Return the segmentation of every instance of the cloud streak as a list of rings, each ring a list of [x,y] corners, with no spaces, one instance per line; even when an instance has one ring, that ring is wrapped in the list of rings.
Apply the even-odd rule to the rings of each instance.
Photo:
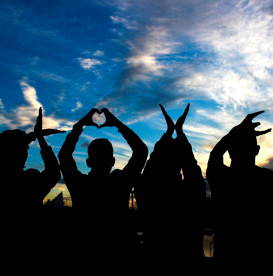
[[[36,89],[32,86],[23,78],[19,83],[22,90],[23,97],[27,104],[19,106],[10,112],[6,112],[3,104],[0,115],[1,120],[1,124],[6,126],[9,128],[24,128],[31,131],[35,123],[39,108],[43,107],[45,114],[46,111],[42,104],[38,99]],[[70,130],[75,122],[60,118],[57,118],[53,115],[47,115],[49,116],[43,115],[43,128],[56,128],[64,130]]]
[[[78,60],[80,64],[80,65],[83,69],[88,70],[96,66],[97,65],[99,65],[103,63],[97,59],[91,58],[78,58]]]
[[[154,112],[158,103],[170,104],[176,102],[177,98],[208,99],[225,108],[231,110],[239,109],[247,111],[254,105],[258,108],[272,109],[273,99],[272,90],[273,53],[273,42],[272,37],[273,23],[272,10],[267,7],[272,7],[272,1],[207,1],[196,0],[194,1],[156,1],[140,1],[135,5],[126,5],[126,12],[119,10],[119,16],[126,19],[126,13],[133,11],[139,16],[138,12],[143,11],[143,16],[150,19],[142,21],[134,36],[126,41],[129,55],[125,58],[125,68],[121,74],[113,93],[102,99],[102,103],[118,107],[122,98],[127,102],[135,102],[134,108],[137,112]],[[174,62],[171,58],[173,55],[182,57],[185,44],[193,45],[201,52],[200,56],[192,60],[182,59]],[[143,89],[146,93],[141,93],[137,89]],[[207,56],[202,56],[203,52],[207,52]],[[155,93],[158,89],[161,93]]]

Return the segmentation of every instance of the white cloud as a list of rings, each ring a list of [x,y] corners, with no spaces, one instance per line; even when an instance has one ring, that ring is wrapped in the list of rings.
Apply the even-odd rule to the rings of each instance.
[[[111,141],[111,142],[113,146],[113,148],[121,150],[128,152],[131,152],[131,149],[129,145],[125,142]]]
[[[250,76],[241,75],[237,73],[230,69],[221,68],[219,69],[213,69],[206,72],[200,72],[192,74],[190,77],[184,78],[177,84],[189,89],[194,90],[201,96],[205,96],[213,100],[218,104],[225,106],[229,106],[235,109],[238,107],[247,107],[254,103],[252,102],[257,102],[257,98],[262,104],[262,98],[259,97],[261,93],[260,89],[254,79]]]
[[[13,123],[13,121],[3,114],[0,114],[0,119],[1,125],[3,125],[7,126],[12,129],[16,128],[16,124]]]
[[[254,0],[250,1],[232,1],[228,9],[225,1],[220,4],[208,4],[209,12],[204,8],[204,12],[196,10],[195,12],[202,20],[184,32],[201,47],[206,50],[210,50],[214,55],[214,60],[202,70],[196,71],[188,77],[180,80],[184,87],[198,91],[202,94],[213,100],[217,103],[232,108],[246,108],[255,104],[267,107],[273,104],[272,86],[273,54],[273,15],[267,9],[271,1],[261,1]],[[221,16],[219,16],[219,9],[222,8]]]
[[[74,112],[82,108],[83,106],[83,104],[79,101],[77,101],[76,104],[76,106],[70,111]]]
[[[244,118],[246,114],[264,109],[268,110],[268,127],[272,127],[273,123],[272,113],[273,109],[273,25],[272,0],[250,0],[246,1],[240,0],[209,1],[201,0],[176,0],[156,1],[141,0],[133,6],[139,5],[142,13],[145,17],[150,19],[148,24],[143,25],[142,31],[135,37],[128,42],[130,54],[127,60],[130,75],[128,80],[149,80],[154,76],[165,78],[170,66],[164,59],[175,52],[180,44],[176,42],[181,40],[200,51],[196,56],[190,56],[178,64],[174,77],[177,77],[176,87],[183,96],[186,92],[193,98],[207,101],[208,109],[200,109],[195,113],[194,122],[185,125],[185,130],[190,137],[199,138],[198,152],[204,172],[210,151],[219,139]],[[257,160],[258,164],[262,164],[273,156],[272,133],[259,137],[261,150]],[[149,111],[144,116],[128,121],[132,122],[147,119]],[[127,18],[125,12],[120,18]],[[179,78],[181,68],[185,69]],[[126,14],[131,7],[127,6]],[[228,159],[226,154],[224,159]]]
[[[163,65],[158,62],[154,56],[142,55],[138,55],[140,56],[134,56],[127,59],[127,63],[131,66],[136,67],[141,66],[145,69],[146,73],[153,73],[156,75],[161,75],[161,71],[164,67]]]
[[[114,24],[119,24],[123,25],[126,29],[131,30],[133,30],[137,29],[137,22],[132,20],[129,20],[123,17],[117,16],[110,16],[110,18]]]
[[[16,108],[11,112],[7,112],[3,109],[1,110],[2,114],[0,114],[1,122],[2,125],[5,125],[10,128],[22,128],[29,127],[28,131],[31,130],[35,123],[39,108],[43,107],[44,114],[47,113],[45,109],[38,99],[36,89],[32,86],[24,79],[20,80],[20,85],[22,89],[23,96],[28,105],[21,105]],[[43,117],[43,128],[56,128],[64,130],[70,130],[75,122],[64,119],[58,118],[52,115],[46,116],[45,114]]]
[[[93,54],[93,56],[100,57],[100,56],[104,56],[104,51],[100,50],[96,50]]]
[[[4,104],[2,99],[0,97],[0,111],[4,110]]]
[[[220,17],[216,15],[217,10],[211,10],[211,16],[206,18],[195,30],[191,30],[193,39],[200,44],[211,49],[215,55],[215,62],[207,66],[205,70],[197,71],[185,78],[181,78],[180,83],[182,87],[187,88],[195,92],[199,97],[204,96],[216,102],[221,109],[216,112],[209,110],[199,110],[198,114],[209,119],[208,125],[212,122],[218,124],[224,135],[235,125],[241,121],[247,113],[266,109],[272,111],[273,109],[273,96],[272,92],[273,86],[273,78],[272,74],[273,70],[273,14],[266,8],[272,1],[237,1],[233,9],[222,13]],[[272,158],[273,154],[272,133],[257,138],[262,148],[257,158],[257,164],[263,165]],[[271,128],[273,125],[272,121],[261,121],[263,128]],[[272,118],[272,112],[267,115]],[[205,158],[209,153],[204,153]],[[258,117],[256,121],[260,121]],[[202,139],[206,140],[205,136]]]
[[[38,109],[42,106],[40,102],[38,101],[35,88],[29,85],[26,81],[22,80],[20,82],[21,88],[22,86],[23,94],[25,99],[29,104],[32,107]]]
[[[162,26],[155,26],[151,25],[153,26],[146,27],[146,32],[144,36],[145,37],[141,37],[135,41],[129,41],[128,43],[132,53],[127,59],[127,63],[129,66],[129,68],[136,68],[134,77],[133,75],[133,80],[147,80],[151,75],[158,76],[163,75],[163,70],[167,68],[167,67],[161,59],[165,56],[174,53],[175,49],[181,43],[171,41],[170,36],[167,29]]]
[[[78,60],[80,64],[80,65],[82,68],[87,70],[90,69],[95,66],[98,65],[102,64],[102,62],[97,59],[87,58],[78,58]]]

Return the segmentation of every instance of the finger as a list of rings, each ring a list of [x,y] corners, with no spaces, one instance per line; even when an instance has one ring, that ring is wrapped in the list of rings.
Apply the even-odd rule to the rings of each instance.
[[[261,124],[260,122],[255,122],[257,123],[252,123],[252,127],[255,128]]]
[[[91,111],[91,112],[96,113],[94,112],[100,113],[100,110],[96,108],[92,108]]]
[[[42,131],[42,136],[47,136],[55,134],[63,133],[66,132],[66,131],[54,129],[45,129],[43,130]]]
[[[263,135],[267,133],[271,132],[272,129],[271,128],[266,130],[260,131],[255,131],[255,135],[258,136]]]
[[[190,106],[190,104],[187,104],[187,105],[183,113],[179,118],[177,121],[176,126],[180,128],[182,128],[183,125],[188,114]]]
[[[38,113],[38,117],[41,118],[42,116],[42,111],[43,113],[42,107],[40,107]]]
[[[86,115],[91,116],[95,113],[99,111],[95,108],[92,108],[88,113],[88,114]]]
[[[259,111],[257,112],[251,113],[247,115],[243,121],[244,122],[250,122],[257,116],[264,112],[265,111]]]
[[[38,113],[37,120],[35,121],[39,124],[41,124],[42,120],[42,107],[40,107]]]
[[[104,108],[103,107],[100,111],[100,114],[104,113],[105,115],[105,117],[109,119],[110,118],[112,114],[109,110],[110,109]]]

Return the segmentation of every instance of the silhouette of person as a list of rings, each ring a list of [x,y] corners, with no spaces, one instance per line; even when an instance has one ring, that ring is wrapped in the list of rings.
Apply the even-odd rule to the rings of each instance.
[[[258,167],[255,163],[260,147],[258,146],[256,137],[268,133],[271,129],[260,131],[255,131],[255,128],[261,123],[253,123],[252,120],[263,111],[246,115],[245,119],[220,140],[211,151],[207,169],[207,178],[211,188],[214,205],[216,221],[216,228],[214,256],[218,262],[224,262],[229,261],[240,262],[244,259],[252,259],[265,258],[268,252],[272,250],[272,227],[269,218],[271,212],[273,173],[270,169]],[[225,152],[229,153],[231,160],[230,167],[224,165],[223,156]]]
[[[49,218],[42,207],[43,205],[43,199],[59,180],[61,176],[59,165],[54,153],[43,136],[45,136],[61,132],[53,129],[42,129],[42,109],[40,108],[34,131],[28,134],[18,129],[4,131],[0,135],[0,139],[1,155],[0,159],[1,177],[1,198],[0,202],[1,210],[1,243],[3,252],[12,252],[13,259],[17,256],[23,257],[29,249],[30,255],[34,253],[38,255],[43,251],[42,243],[46,244],[50,239],[52,231]],[[24,170],[25,164],[28,157],[28,152],[29,144],[37,138],[38,139],[45,168],[42,172],[35,169],[30,169]]]
[[[0,134],[1,158],[1,177],[3,181],[1,205],[4,209],[12,210],[13,209],[17,212],[25,209],[34,210],[43,206],[43,199],[54,185],[58,182],[61,176],[58,161],[56,158],[54,153],[43,136],[58,133],[63,131],[54,130],[52,129],[42,130],[42,109],[40,108],[35,127],[34,132],[27,134],[25,132],[18,129],[5,131]],[[41,151],[41,155],[44,161],[45,169],[41,172],[35,169],[24,170],[25,165],[28,155],[29,143],[36,139],[37,137]]]
[[[144,169],[142,181],[137,189],[137,200],[144,218],[144,244],[146,245],[148,253],[152,251],[155,256],[163,262],[170,261],[177,265],[184,259],[193,259],[200,261],[203,256],[202,233],[202,206],[205,195],[204,184],[200,169],[194,157],[191,146],[186,137],[182,129],[183,124],[189,110],[189,104],[175,125],[161,104],[160,107],[167,123],[167,130],[156,144]],[[176,130],[177,138],[171,137]],[[183,177],[182,179],[181,170],[183,171]]]
[[[132,187],[139,177],[147,159],[147,147],[137,135],[129,128],[114,116],[108,109],[104,108],[100,111],[93,108],[90,112],[76,123],[73,127],[72,131],[68,134],[64,143],[59,153],[59,158],[62,172],[66,183],[71,195],[74,212],[74,220],[73,231],[79,235],[73,240],[78,247],[79,240],[83,239],[86,245],[92,243],[92,248],[111,249],[116,246],[121,249],[128,241],[130,235],[129,208],[129,195]],[[87,175],[80,172],[72,155],[80,135],[84,126],[111,127],[116,127],[121,134],[132,149],[132,155],[126,166],[121,170],[116,169],[112,171],[115,161],[112,144],[106,139],[96,139],[92,141],[88,147],[88,158],[86,161],[87,165],[91,170]],[[106,121],[103,125],[99,126],[93,122],[92,118],[95,113],[105,113]]]

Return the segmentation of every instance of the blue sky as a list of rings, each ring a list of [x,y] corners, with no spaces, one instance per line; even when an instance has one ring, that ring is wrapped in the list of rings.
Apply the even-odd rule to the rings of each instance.
[[[44,106],[44,126],[67,130],[92,107],[107,107],[123,121],[129,124],[132,129],[143,138],[150,150],[166,128],[157,104],[164,104],[172,117],[176,120],[187,104],[191,102],[191,109],[185,125],[185,131],[192,145],[199,163],[205,172],[209,153],[215,143],[248,113],[263,110],[268,111],[259,117],[263,129],[273,126],[273,1],[265,0],[238,1],[228,0],[211,1],[207,0],[147,0],[131,1],[125,0],[63,1],[59,0],[11,1],[1,0],[0,5],[1,10],[0,21],[2,28],[0,35],[0,80],[1,84],[0,101],[0,130],[16,128],[31,131],[39,107]],[[85,129],[74,155],[81,170],[85,172],[86,143],[97,137],[105,137],[114,143],[117,162],[116,167],[122,168],[130,156],[131,151],[115,129],[105,128],[98,130],[91,127]],[[273,138],[271,133],[259,138],[261,151],[257,161],[260,165],[273,167]],[[42,163],[37,144],[33,143],[30,150],[27,166],[42,169]],[[57,153],[65,138],[65,133],[47,139]]]

